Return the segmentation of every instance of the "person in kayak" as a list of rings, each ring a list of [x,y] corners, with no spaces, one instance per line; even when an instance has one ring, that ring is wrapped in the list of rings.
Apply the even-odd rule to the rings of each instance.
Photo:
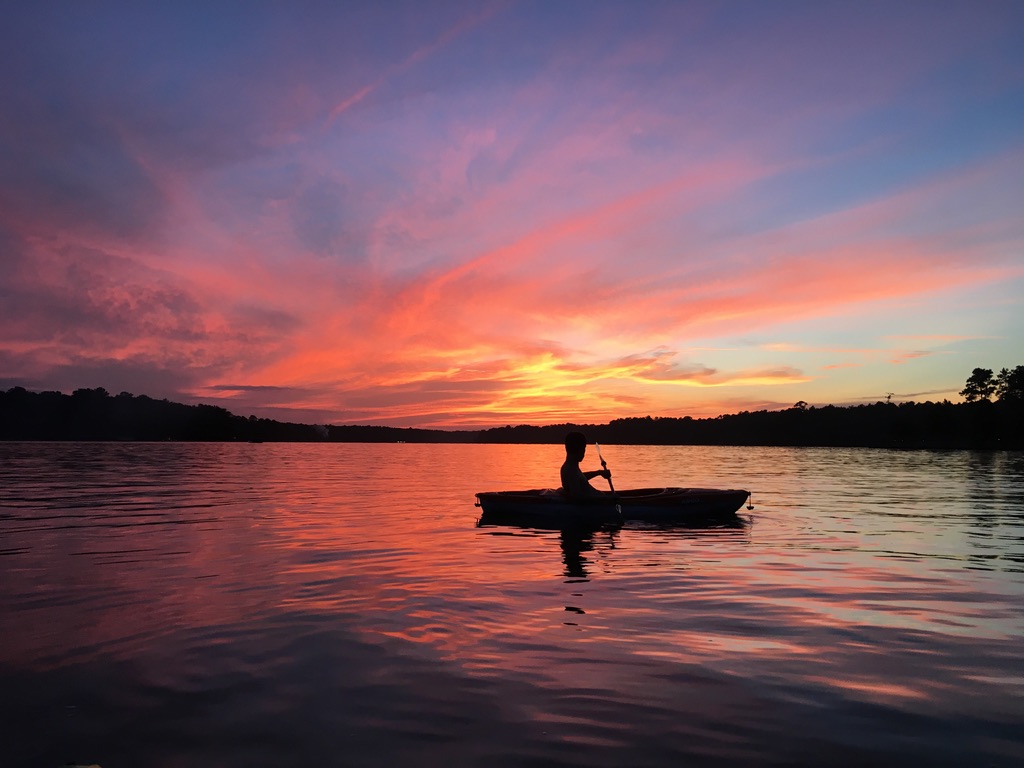
[[[589,482],[590,478],[600,476],[610,480],[611,476],[610,470],[605,469],[583,472],[580,467],[580,463],[584,458],[586,453],[587,439],[581,432],[571,432],[566,435],[565,442],[566,458],[560,470],[561,480],[561,491],[570,498],[582,498],[606,496],[608,494],[592,486]]]

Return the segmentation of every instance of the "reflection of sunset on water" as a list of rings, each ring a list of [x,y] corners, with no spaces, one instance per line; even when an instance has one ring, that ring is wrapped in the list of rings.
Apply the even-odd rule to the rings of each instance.
[[[528,750],[551,757],[547,734],[580,749],[636,750],[642,728],[655,729],[675,756],[692,754],[694,737],[725,753],[762,750],[758,735],[819,717],[838,718],[837,733],[873,743],[848,712],[871,704],[882,719],[916,717],[939,731],[969,715],[983,731],[1020,716],[1019,650],[1024,624],[1016,606],[1024,563],[1015,508],[991,504],[992,487],[1008,499],[1020,493],[1012,459],[979,464],[970,454],[826,449],[601,446],[619,487],[643,487],[674,481],[715,488],[739,477],[754,490],[756,508],[730,524],[601,526],[580,531],[477,524],[476,491],[555,485],[562,446],[377,444],[5,444],[0,449],[16,457],[20,486],[3,485],[4,575],[0,606],[13,627],[0,642],[0,678],[36,680],[24,695],[41,707],[61,690],[90,669],[107,681],[88,689],[107,712],[107,689],[144,709],[171,700],[195,703],[188,729],[216,728],[201,702],[221,695],[256,719],[278,697],[309,720],[308,695],[344,730],[368,717],[370,731],[400,721],[410,733],[445,734],[479,705],[481,721],[537,725]],[[754,730],[727,736],[717,730],[730,713],[744,712]],[[353,689],[368,697],[366,714],[342,708],[335,692]],[[925,741],[905,733],[903,753],[916,755]],[[629,719],[633,710],[649,713],[645,726]],[[277,719],[275,728],[298,729],[296,721]]]

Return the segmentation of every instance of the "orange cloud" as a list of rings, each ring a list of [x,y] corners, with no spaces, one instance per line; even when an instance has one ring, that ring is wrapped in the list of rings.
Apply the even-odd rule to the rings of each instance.
[[[900,351],[889,361],[894,364],[903,364],[910,360],[916,359],[929,356],[935,354],[935,352],[926,350],[915,350],[911,351]]]
[[[698,363],[675,363],[662,355],[608,354],[632,348],[685,347],[687,340],[747,332],[777,323],[847,313],[862,306],[1006,278],[1016,267],[994,263],[973,265],[968,249],[900,237],[851,235],[879,215],[876,205],[787,228],[767,239],[750,237],[736,241],[735,250],[759,255],[724,267],[715,279],[687,280],[687,261],[650,276],[618,271],[627,260],[581,263],[578,256],[591,243],[621,237],[656,207],[688,187],[685,178],[547,223],[504,246],[451,266],[440,264],[412,277],[400,278],[369,272],[359,278],[358,288],[342,306],[329,304],[334,282],[313,269],[302,282],[317,298],[306,313],[309,322],[289,338],[295,350],[268,367],[248,369],[255,383],[311,384],[323,394],[311,403],[327,408],[332,400],[345,412],[372,419],[373,405],[398,420],[435,413],[439,404],[458,421],[491,418],[556,422],[569,412],[615,413],[614,407],[642,410],[665,402],[664,397],[641,389],[671,384],[702,388],[807,382],[811,379],[790,366],[720,373]],[[781,354],[806,351],[872,355],[886,350],[775,344],[766,349]],[[734,167],[731,175],[709,166],[708,176],[741,185],[761,173],[758,169]],[[617,387],[625,381],[638,388],[626,400]],[[559,339],[530,346],[522,339]],[[823,365],[825,371],[856,364]]]

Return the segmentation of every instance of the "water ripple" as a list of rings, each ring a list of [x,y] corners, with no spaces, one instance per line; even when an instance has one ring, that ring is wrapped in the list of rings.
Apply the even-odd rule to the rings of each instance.
[[[475,491],[555,485],[560,458],[558,446],[499,446],[0,443],[0,687],[0,739],[8,745],[4,765],[60,765],[71,759],[108,765],[622,765],[1015,764],[1024,759],[1023,721],[1024,459],[1020,454],[873,450],[609,446],[603,449],[622,487],[673,485],[751,487],[756,509],[727,527],[680,528],[630,525],[586,532],[476,527]]]

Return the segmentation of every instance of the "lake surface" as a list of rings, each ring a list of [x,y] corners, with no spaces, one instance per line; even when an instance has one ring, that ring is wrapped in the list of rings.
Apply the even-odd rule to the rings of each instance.
[[[603,446],[618,488],[670,485],[749,488],[755,507],[730,525],[699,528],[621,528],[584,533],[476,526],[475,491],[555,486],[563,452],[559,446],[0,443],[0,766],[51,766],[72,762],[118,766],[337,766],[1020,765],[1024,759],[1024,454],[828,449]]]

